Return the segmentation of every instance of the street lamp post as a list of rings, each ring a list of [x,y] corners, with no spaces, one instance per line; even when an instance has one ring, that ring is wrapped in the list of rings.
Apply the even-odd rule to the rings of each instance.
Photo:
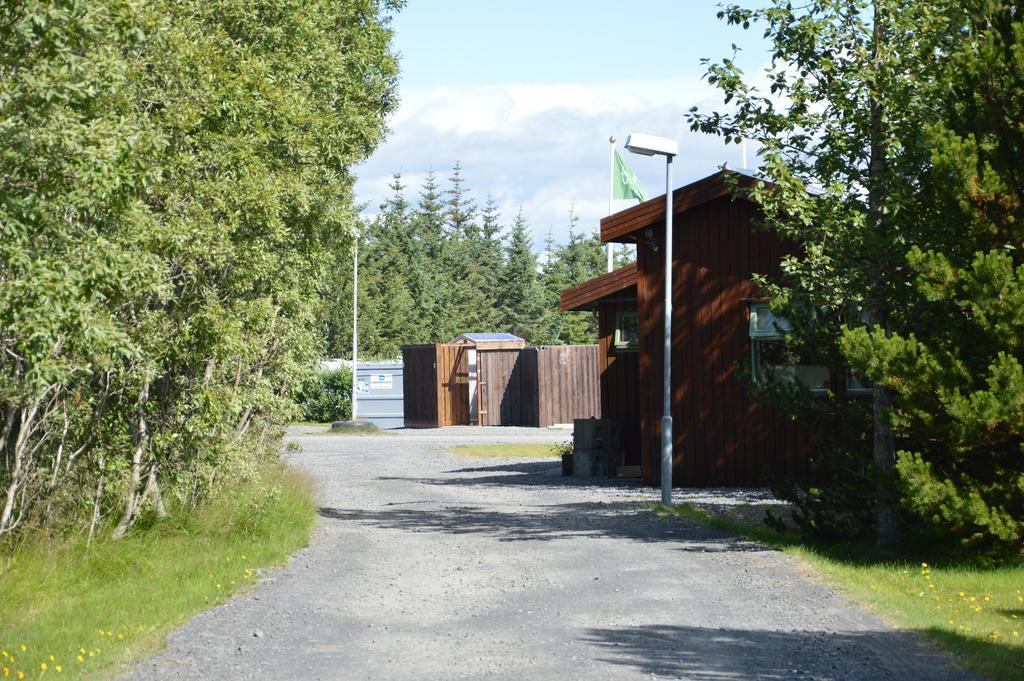
[[[666,157],[666,193],[664,251],[664,304],[663,371],[663,407],[661,445],[661,481],[662,503],[667,505],[671,504],[672,494],[672,468],[673,458],[671,357],[672,349],[672,314],[673,304],[672,295],[673,231],[672,227],[673,209],[671,178],[672,161],[678,153],[678,146],[675,141],[646,134],[632,133],[627,138],[625,147],[633,153],[648,156],[662,155]]]
[[[358,380],[357,363],[358,341],[358,250],[359,232],[357,228],[354,233],[353,252],[353,323],[352,346],[351,391],[351,420],[354,424],[357,419],[357,404]]]

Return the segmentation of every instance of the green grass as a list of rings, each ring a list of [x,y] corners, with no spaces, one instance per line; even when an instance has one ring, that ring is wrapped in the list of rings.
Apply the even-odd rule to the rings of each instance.
[[[464,444],[462,445],[455,445],[448,448],[455,456],[470,458],[536,458],[557,457],[561,455],[562,445],[536,444]]]
[[[84,541],[43,542],[21,547],[0,566],[0,677],[32,679],[46,677],[112,677],[130,661],[160,648],[167,634],[193,615],[251,587],[260,578],[258,568],[281,564],[290,554],[307,543],[316,513],[308,480],[295,471],[275,467],[263,470],[260,482],[238,486],[219,495],[195,513],[152,523],[118,541],[100,540],[87,547]]]
[[[967,666],[992,678],[1007,681],[1024,679],[1024,564],[988,567],[977,561],[942,554],[934,545],[905,549],[898,555],[880,555],[870,543],[826,545],[811,543],[794,534],[783,533],[764,527],[741,524],[684,504],[670,509],[660,505],[654,507],[658,513],[670,513],[760,541],[797,557],[814,567],[831,585],[895,625],[920,632],[945,649],[959,656]]]

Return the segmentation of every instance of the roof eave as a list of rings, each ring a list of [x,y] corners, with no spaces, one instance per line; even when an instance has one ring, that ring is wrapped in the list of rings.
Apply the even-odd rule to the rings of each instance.
[[[663,223],[665,216],[665,195],[662,194],[637,205],[601,219],[600,224],[600,237],[602,242],[633,243],[638,241],[642,230],[656,224]],[[730,170],[721,170],[711,175],[679,188],[673,191],[673,215],[678,214],[708,202],[731,194],[730,182],[726,181],[726,177],[736,177],[736,185],[744,189],[749,189],[765,181],[750,175]]]

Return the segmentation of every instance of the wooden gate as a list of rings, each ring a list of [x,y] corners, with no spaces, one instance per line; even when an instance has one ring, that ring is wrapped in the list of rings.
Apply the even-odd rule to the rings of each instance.
[[[438,426],[461,425],[468,425],[470,421],[469,398],[468,347],[446,344],[436,344],[436,371],[438,386],[437,394],[438,398],[437,421]]]
[[[521,352],[519,349],[478,351],[479,376],[478,385],[479,421],[481,425],[521,425],[523,421],[523,373],[519,359]]]

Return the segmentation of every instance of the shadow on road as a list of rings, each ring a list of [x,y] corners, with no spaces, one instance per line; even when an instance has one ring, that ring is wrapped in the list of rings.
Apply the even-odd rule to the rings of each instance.
[[[599,649],[602,662],[636,669],[659,678],[683,678],[696,681],[731,679],[848,679],[867,680],[898,679],[963,680],[977,677],[951,667],[944,668],[952,659],[936,653],[910,636],[893,631],[834,632],[725,629],[662,625],[587,630],[581,640]]]
[[[485,534],[502,541],[549,541],[573,537],[613,538],[644,542],[676,542],[680,551],[710,552],[765,551],[770,550],[758,544],[702,525],[673,518],[658,518],[639,502],[581,503],[524,507],[517,507],[514,511],[468,506],[425,505],[420,501],[375,510],[323,507],[318,510],[322,517],[333,520],[415,532],[435,532],[453,534]]]
[[[642,485],[639,479],[622,479],[599,477],[565,477],[561,475],[561,465],[559,461],[544,461],[514,462],[483,466],[476,466],[453,469],[445,472],[449,477],[436,477],[432,478],[393,476],[383,476],[377,479],[389,481],[407,481],[431,485],[456,486],[492,486],[534,488],[538,487],[579,488],[597,487],[634,488],[641,489]]]

